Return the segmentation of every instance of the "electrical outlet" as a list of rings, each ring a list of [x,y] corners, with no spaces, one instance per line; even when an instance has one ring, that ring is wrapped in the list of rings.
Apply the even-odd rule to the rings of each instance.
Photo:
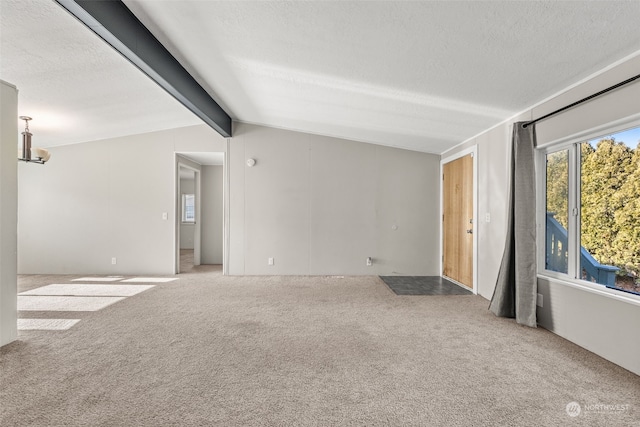
[[[368,266],[372,266],[372,264],[373,262],[371,257],[368,257],[366,260],[366,265]]]
[[[117,264],[117,260],[116,257],[112,257],[111,262],[112,265],[116,265]]]
[[[539,293],[537,294],[537,298],[536,305],[539,307],[543,307],[543,295]]]
[[[490,223],[491,221],[491,217],[490,213],[487,212],[485,215],[485,221],[486,223]]]
[[[269,266],[273,266],[274,264],[274,258],[270,257],[269,259],[268,257],[268,264]]]

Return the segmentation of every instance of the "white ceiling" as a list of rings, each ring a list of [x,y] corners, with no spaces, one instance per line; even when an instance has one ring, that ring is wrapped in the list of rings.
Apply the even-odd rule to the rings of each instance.
[[[33,120],[30,124],[34,146],[48,147],[199,124],[201,120],[195,116],[52,0],[0,0],[0,78],[17,86],[19,90],[19,115],[31,116]],[[19,129],[23,129],[25,123],[21,122]]]
[[[640,2],[587,1],[573,2],[433,2],[350,2],[138,1],[124,2],[235,120],[435,153],[442,152],[622,58],[640,50]],[[20,86],[20,114],[33,115],[34,143],[40,131],[56,144],[201,123],[52,1],[2,0],[2,51],[1,78]],[[73,133],[38,128],[38,116],[46,113],[72,125]]]

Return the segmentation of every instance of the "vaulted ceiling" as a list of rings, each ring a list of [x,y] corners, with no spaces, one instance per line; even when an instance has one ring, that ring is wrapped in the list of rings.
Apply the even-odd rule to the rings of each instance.
[[[51,0],[0,0],[0,78],[17,86],[19,90],[19,114],[33,117],[30,127],[34,135],[34,145],[43,147],[68,144],[191,125],[201,123],[198,119],[67,12]]]
[[[396,1],[366,2],[140,1],[124,0],[125,5],[138,17],[234,120],[428,152],[440,153],[640,49],[640,2],[591,1],[573,2],[540,1],[500,2],[412,2]],[[32,130],[44,147],[202,123],[52,0],[2,0],[1,7],[0,77],[20,88],[20,113],[33,116]]]

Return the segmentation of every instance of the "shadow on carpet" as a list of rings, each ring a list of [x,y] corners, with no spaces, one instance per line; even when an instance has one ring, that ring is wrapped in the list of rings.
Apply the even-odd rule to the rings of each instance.
[[[439,276],[379,276],[395,294],[400,295],[473,295],[471,291],[463,288],[448,280]]]

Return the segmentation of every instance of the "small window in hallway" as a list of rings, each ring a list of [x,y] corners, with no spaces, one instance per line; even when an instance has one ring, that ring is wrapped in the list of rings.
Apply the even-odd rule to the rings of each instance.
[[[195,194],[182,194],[182,223],[195,223]]]

